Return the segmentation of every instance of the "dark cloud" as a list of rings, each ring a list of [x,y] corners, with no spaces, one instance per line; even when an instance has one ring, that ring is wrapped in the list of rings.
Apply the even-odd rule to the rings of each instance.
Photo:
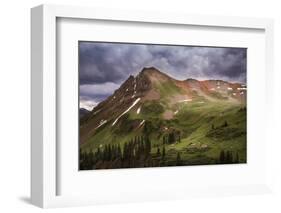
[[[96,99],[104,98],[111,94],[131,74],[135,75],[144,67],[152,66],[156,67],[167,74],[177,79],[182,80],[189,78],[206,79],[219,79],[235,82],[246,83],[246,48],[227,48],[205,47],[154,45],[128,44],[110,43],[79,42],[79,67],[80,89],[80,96]]]

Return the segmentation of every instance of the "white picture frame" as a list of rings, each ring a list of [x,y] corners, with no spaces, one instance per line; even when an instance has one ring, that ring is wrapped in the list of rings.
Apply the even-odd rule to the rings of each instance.
[[[171,186],[166,191],[156,190],[150,195],[138,194],[131,191],[131,194],[115,195],[110,196],[110,191],[108,191],[108,198],[86,195],[73,196],[61,195],[58,196],[58,174],[60,169],[57,165],[58,154],[56,140],[57,142],[57,88],[59,83],[56,72],[57,68],[57,44],[56,40],[57,32],[57,18],[71,19],[104,20],[112,20],[122,22],[150,23],[166,25],[179,25],[226,28],[229,30],[234,29],[255,29],[264,31],[265,51],[265,66],[263,73],[266,77],[265,82],[266,86],[264,91],[266,95],[267,107],[272,108],[273,102],[270,91],[273,87],[272,83],[274,78],[273,71],[273,21],[269,19],[246,18],[236,17],[223,17],[196,15],[155,13],[142,11],[128,11],[94,8],[67,6],[42,5],[31,9],[31,54],[32,58],[31,69],[31,81],[32,83],[31,94],[32,99],[31,108],[32,115],[31,120],[31,198],[32,203],[43,208],[69,206],[98,204],[103,203],[130,202],[137,202],[147,200],[160,200],[219,195],[247,194],[271,192],[271,174],[270,153],[270,121],[272,114],[270,109],[264,120],[266,129],[264,134],[267,151],[266,156],[261,156],[265,159],[265,173],[266,178],[258,184],[239,184],[204,187],[200,187],[200,183],[194,183],[194,188],[184,189],[180,190]],[[173,196],[167,195],[169,191]],[[166,173],[162,169],[162,174]]]

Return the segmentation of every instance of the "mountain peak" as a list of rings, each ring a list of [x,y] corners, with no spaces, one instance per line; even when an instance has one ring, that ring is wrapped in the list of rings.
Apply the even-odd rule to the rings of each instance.
[[[150,78],[154,78],[152,77],[157,78],[164,79],[168,79],[172,78],[170,77],[166,74],[162,72],[156,68],[152,66],[153,67],[144,67],[139,74],[139,76],[146,76]]]
[[[137,78],[142,79],[144,79],[149,82],[153,85],[154,85],[165,82],[174,80],[171,77],[157,69],[158,68],[152,67],[144,67],[137,77]]]
[[[161,71],[156,68],[152,66],[153,67],[145,67],[141,70],[140,74],[160,74],[165,75],[165,74],[161,72]]]
[[[145,72],[154,71],[161,72],[159,70],[152,66],[150,67],[144,67],[141,72],[144,72],[147,71]]]

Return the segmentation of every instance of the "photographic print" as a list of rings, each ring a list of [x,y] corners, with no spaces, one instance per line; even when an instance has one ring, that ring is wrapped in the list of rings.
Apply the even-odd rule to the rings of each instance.
[[[79,170],[86,170],[155,167],[207,165],[246,163],[247,159],[247,83],[246,79],[247,69],[247,48],[244,48],[146,44],[81,41],[78,44],[79,58]]]

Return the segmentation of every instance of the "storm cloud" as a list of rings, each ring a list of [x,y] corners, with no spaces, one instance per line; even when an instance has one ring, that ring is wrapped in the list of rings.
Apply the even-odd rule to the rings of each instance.
[[[87,99],[87,106],[94,106],[101,101],[110,95],[131,75],[135,75],[142,70],[143,67],[149,67],[153,66],[174,78],[180,80],[184,80],[188,78],[194,78],[199,80],[208,79],[219,79],[234,82],[246,83],[246,58],[247,50],[243,48],[211,47],[179,46],[162,45],[140,44],[110,43],[86,42],[79,42],[79,69],[80,91],[80,105],[84,105]]]

